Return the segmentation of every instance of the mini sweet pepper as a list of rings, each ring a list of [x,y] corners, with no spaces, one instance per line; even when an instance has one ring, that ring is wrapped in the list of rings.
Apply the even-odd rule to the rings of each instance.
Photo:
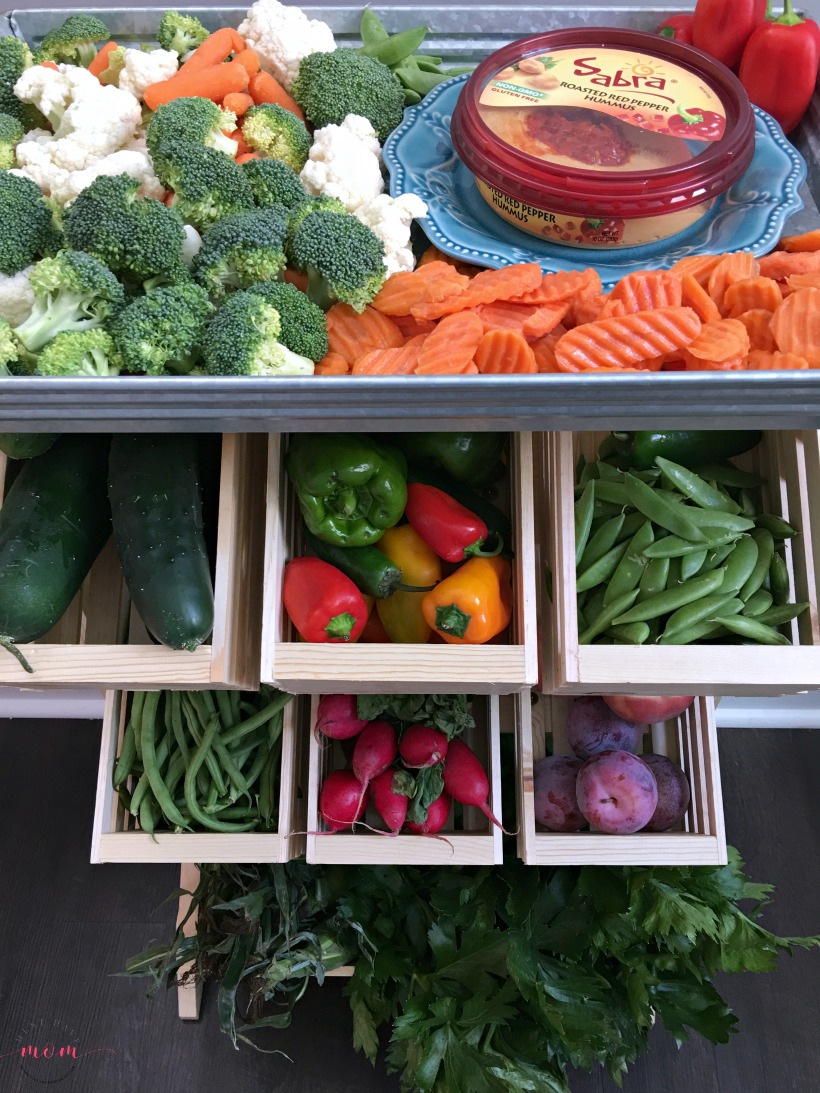
[[[422,598],[423,613],[428,623],[446,642],[456,644],[483,644],[504,630],[510,621],[512,605],[511,572],[509,562],[500,555],[492,557],[472,557]]]
[[[820,54],[820,28],[814,20],[794,14],[792,0],[785,0],[784,11],[779,17],[766,22],[752,33],[746,45],[740,64],[740,78],[752,102],[773,116],[788,135],[799,123],[809,104],[816,84]],[[766,14],[771,15],[771,0]]]

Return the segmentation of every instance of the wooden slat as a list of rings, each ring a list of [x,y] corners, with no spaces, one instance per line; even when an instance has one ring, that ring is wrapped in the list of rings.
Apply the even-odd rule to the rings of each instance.
[[[180,967],[177,973],[178,995],[178,1013],[181,1020],[195,1020],[199,1019],[203,985],[202,978],[185,979],[186,975],[192,971],[196,963],[192,961]],[[177,928],[182,923],[184,937],[193,937],[196,933],[197,916],[196,912],[188,917],[191,901],[191,895],[180,896],[177,917]],[[199,870],[195,864],[183,863],[180,867],[180,888],[187,893],[195,890],[199,881]]]

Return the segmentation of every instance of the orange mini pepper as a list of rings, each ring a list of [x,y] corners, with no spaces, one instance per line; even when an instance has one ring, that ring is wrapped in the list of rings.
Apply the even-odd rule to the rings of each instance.
[[[473,557],[423,597],[422,608],[427,623],[448,643],[463,644],[483,644],[507,628],[511,617],[512,603],[511,573],[509,561],[501,556],[489,557]]]

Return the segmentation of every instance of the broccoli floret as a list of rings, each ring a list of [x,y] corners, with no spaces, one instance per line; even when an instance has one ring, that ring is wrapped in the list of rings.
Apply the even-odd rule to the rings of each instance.
[[[77,251],[65,251],[52,258],[46,258],[35,265],[28,278],[35,295],[35,303],[30,315],[15,331],[23,346],[31,352],[36,352],[62,332],[90,330],[105,323],[125,306],[125,294],[121,284],[108,268],[91,255]]]
[[[47,32],[34,56],[34,62],[38,64],[48,61],[56,63],[65,63],[88,67],[96,55],[97,50],[96,43],[109,40],[110,33],[106,25],[96,17],[85,14],[70,15],[62,25]]]
[[[236,126],[236,115],[231,112],[224,111],[215,103],[208,99],[199,97],[183,97],[158,106],[146,129],[146,144],[152,158],[156,157],[163,144],[172,147],[182,142],[200,143],[228,154],[232,159],[236,157],[237,143],[225,135],[222,130],[233,130]]]
[[[170,362],[185,359],[193,350],[203,330],[206,321],[214,310],[204,289],[192,283],[162,287],[132,301],[110,324],[110,329],[127,371],[163,375]]]
[[[290,213],[288,229],[288,238],[291,239],[302,222],[310,215],[316,212],[323,211],[336,212],[347,215],[347,210],[343,202],[338,199],[325,194],[321,194],[317,196],[309,196],[307,200],[296,207]]]
[[[311,360],[294,353],[279,341],[281,326],[279,312],[259,294],[248,291],[238,291],[230,296],[207,325],[200,344],[206,371],[211,376],[248,376],[311,375],[315,366]]]
[[[242,164],[242,169],[248,181],[257,205],[264,207],[278,205],[292,211],[310,200],[310,196],[293,169],[281,160],[275,159],[251,159]]]
[[[302,121],[292,112],[276,104],[266,104],[251,107],[245,115],[242,130],[244,138],[248,145],[265,156],[284,162],[296,172],[301,171],[308,158],[312,141],[311,135]]]
[[[273,207],[222,218],[204,234],[201,248],[195,257],[192,268],[194,279],[205,288],[212,297],[218,299],[237,288],[245,288],[254,283],[281,278],[286,264],[284,242],[287,229],[287,219],[283,210]]]
[[[2,37],[0,41],[0,111],[10,115],[20,121],[26,131],[33,128],[47,127],[47,123],[38,109],[30,104],[24,103],[14,95],[13,89],[20,76],[33,62],[31,51],[25,42],[15,37]]]
[[[261,296],[279,312],[281,326],[279,340],[291,351],[316,362],[322,359],[329,350],[326,314],[303,293],[293,285],[283,281],[272,281],[251,286],[250,291]]]
[[[343,301],[360,313],[380,289],[386,277],[384,246],[375,233],[351,214],[320,210],[304,217],[289,242],[289,259],[296,269],[308,275],[308,296],[325,311],[333,302]]]
[[[110,334],[101,327],[86,331],[61,333],[41,352],[37,360],[37,373],[43,376],[58,377],[63,376],[102,377],[118,375],[122,364],[114,342]]]
[[[186,60],[188,55],[196,49],[208,37],[209,32],[196,17],[182,14],[176,11],[166,11],[161,18],[157,35],[157,40],[161,48],[168,50],[175,50],[180,56],[181,61]]]
[[[200,144],[189,142],[180,142],[172,145],[163,145],[153,157],[155,170],[161,182],[174,193],[170,206],[179,212],[185,221],[201,231],[224,216],[249,211],[254,208],[253,195],[248,182],[240,166],[225,154]]]
[[[334,51],[312,53],[302,60],[299,72],[291,87],[291,93],[303,111],[308,121],[317,129],[331,123],[341,124],[349,113],[363,116],[371,122],[380,143],[401,123],[404,106],[404,91],[398,79],[387,66],[353,48],[340,48]]]
[[[71,204],[65,214],[64,223],[66,239],[72,248],[88,252],[96,257],[122,278],[140,288],[145,281],[179,282],[189,279],[189,271],[182,258],[183,245],[186,238],[183,223],[178,213],[152,198],[138,199],[139,180],[123,175],[97,177]]]
[[[0,317],[0,375],[7,375],[18,374],[20,370],[21,347],[10,324],[4,319]]]
[[[101,84],[118,86],[120,76],[125,66],[125,47],[119,46],[106,54],[106,67],[99,73],[98,78]]]
[[[28,178],[1,171],[0,176],[0,273],[15,274],[43,256],[56,253],[62,242],[60,233],[55,224],[52,209],[36,184]]]
[[[24,128],[20,121],[8,114],[0,113],[0,169],[8,170],[14,167],[16,163],[16,146],[24,135]]]

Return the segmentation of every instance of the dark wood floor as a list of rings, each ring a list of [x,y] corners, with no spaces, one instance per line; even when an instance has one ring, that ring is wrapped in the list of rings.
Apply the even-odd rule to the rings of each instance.
[[[338,982],[311,991],[298,1009],[293,1029],[270,1036],[283,1055],[232,1049],[216,1027],[212,995],[207,995],[200,1023],[179,1023],[174,991],[147,1000],[142,982],[115,977],[127,957],[170,931],[176,908],[161,903],[178,882],[174,866],[90,866],[88,862],[100,727],[89,722],[0,722],[0,1093],[33,1093],[52,1083],[63,1093],[163,1093],[170,1090],[227,1093],[396,1093],[396,1080],[373,1068],[351,1050],[349,1013]],[[723,730],[720,737],[728,835],[745,856],[753,877],[777,884],[777,901],[766,921],[783,933],[820,932],[820,732]],[[624,1093],[816,1093],[820,1090],[820,985],[820,953],[812,951],[784,961],[774,975],[727,978],[721,987],[741,1019],[741,1032],[728,1047],[714,1049],[695,1039],[679,1051],[662,1033],[623,1084]],[[90,1054],[70,1065],[58,1059],[28,1059],[21,1070],[20,1045],[71,1042]],[[608,1093],[617,1087],[599,1074],[574,1076],[573,1093]]]

